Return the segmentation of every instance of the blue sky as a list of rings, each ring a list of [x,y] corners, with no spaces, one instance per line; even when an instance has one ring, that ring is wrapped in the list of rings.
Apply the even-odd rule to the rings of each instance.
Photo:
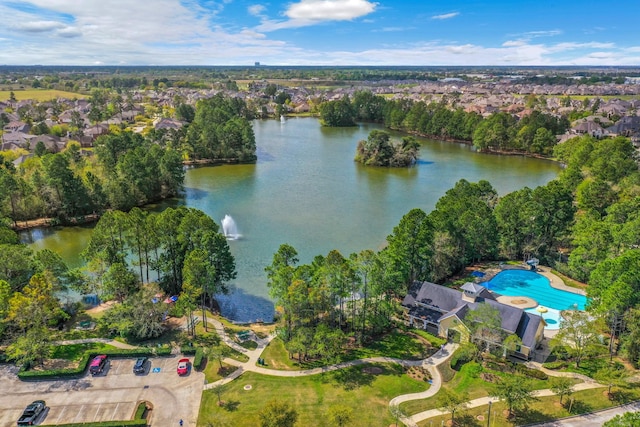
[[[256,61],[269,65],[629,65],[640,65],[640,1],[622,0],[614,2],[566,0],[480,0],[458,1],[406,0],[293,0],[289,1],[233,0],[0,0],[0,64],[91,65],[251,65]]]

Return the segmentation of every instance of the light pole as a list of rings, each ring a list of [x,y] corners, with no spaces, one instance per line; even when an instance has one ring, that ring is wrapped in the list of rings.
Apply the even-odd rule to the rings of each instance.
[[[489,403],[487,419],[487,427],[490,427],[490,420],[491,412],[492,402],[490,399]]]

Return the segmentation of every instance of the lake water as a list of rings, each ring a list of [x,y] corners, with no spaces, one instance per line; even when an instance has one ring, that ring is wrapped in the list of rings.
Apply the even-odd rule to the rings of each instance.
[[[363,249],[380,249],[403,215],[415,207],[430,212],[438,199],[460,179],[476,182],[482,179],[488,180],[501,195],[526,186],[533,188],[546,183],[557,176],[561,168],[554,162],[515,156],[501,156],[477,153],[469,145],[421,139],[420,160],[414,168],[402,169],[365,167],[353,162],[357,141],[366,138],[370,130],[382,128],[377,125],[364,124],[353,128],[323,128],[315,118],[292,118],[283,123],[275,120],[253,121],[258,151],[258,162],[251,165],[230,165],[189,169],[186,174],[184,197],[165,203],[159,207],[182,204],[203,210],[219,223],[225,215],[232,215],[243,238],[228,242],[236,259],[238,273],[233,294],[220,299],[224,315],[237,321],[272,320],[273,304],[269,299],[264,270],[281,244],[288,243],[298,250],[301,263],[308,263],[318,254],[326,255],[331,249],[337,249],[345,256]],[[72,266],[80,265],[78,254],[88,240],[92,228],[37,229],[22,234],[23,241],[30,243],[34,249],[48,248],[57,251]]]

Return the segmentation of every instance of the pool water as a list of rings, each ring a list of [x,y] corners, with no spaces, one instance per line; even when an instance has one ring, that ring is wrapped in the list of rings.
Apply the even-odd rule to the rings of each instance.
[[[573,293],[553,288],[550,284],[549,279],[537,273],[526,270],[504,270],[498,274],[489,281],[482,284],[488,289],[501,295],[508,296],[525,296],[533,299],[537,301],[539,305],[545,307],[548,311],[542,314],[535,308],[526,309],[525,311],[542,316],[547,322],[547,329],[558,329],[560,321],[560,311],[570,309],[575,309],[584,310],[588,299],[583,295]]]

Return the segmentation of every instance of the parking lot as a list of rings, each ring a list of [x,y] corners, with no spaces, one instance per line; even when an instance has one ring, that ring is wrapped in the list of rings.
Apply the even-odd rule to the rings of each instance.
[[[204,381],[204,374],[191,370],[188,376],[179,377],[176,373],[177,357],[166,358],[152,358],[145,374],[136,375],[131,372],[136,359],[110,359],[103,373],[94,377],[88,374],[78,379],[47,381],[19,381],[15,375],[16,368],[5,366],[0,369],[0,427],[13,427],[27,405],[37,399],[45,400],[48,407],[42,425],[131,419],[139,401],[149,401],[153,407],[150,416],[150,425],[161,426],[178,425],[178,420],[183,419],[185,426],[195,426],[197,418]]]

